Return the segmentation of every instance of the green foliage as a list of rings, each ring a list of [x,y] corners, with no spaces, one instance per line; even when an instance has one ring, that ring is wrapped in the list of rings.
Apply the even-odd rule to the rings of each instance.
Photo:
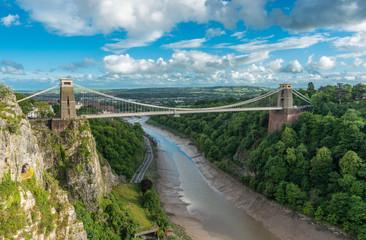
[[[117,118],[114,119],[93,119],[89,120],[92,132],[93,135],[96,141],[97,149],[109,163],[114,171],[119,175],[124,175],[129,180],[142,162],[144,153],[143,146],[143,131],[140,124],[130,125]]]
[[[39,187],[35,177],[33,174],[33,177],[23,182],[23,186],[30,191],[35,199],[35,202],[37,207],[41,213],[41,221],[39,225],[39,228],[40,232],[44,232],[47,236],[52,232],[55,227],[54,225],[54,221],[56,217],[57,216],[51,213],[51,208],[50,193],[46,190],[43,189]]]
[[[13,92],[11,88],[7,86],[3,83],[0,83],[0,99],[5,99],[9,97]]]
[[[353,176],[357,176],[356,175],[363,164],[363,162],[361,158],[353,151],[348,151],[341,159],[339,163],[339,166],[342,174],[349,174]]]
[[[146,207],[150,212],[154,212],[158,210],[160,207],[160,200],[155,190],[153,189],[149,189],[151,190],[146,191],[142,199],[142,203],[145,209]]]
[[[179,118],[163,116],[155,116],[151,118],[158,123],[188,135],[195,140],[198,147],[210,161],[214,161],[216,166],[236,166],[224,170],[235,176],[239,173],[238,168],[245,167],[253,176],[238,176],[244,185],[248,186],[252,189],[262,193],[268,198],[289,206],[319,220],[326,221],[342,228],[347,232],[363,240],[366,236],[364,215],[366,199],[366,85],[360,84],[353,86],[346,84],[329,85],[320,88],[316,91],[313,84],[309,83],[307,90],[300,90],[301,93],[310,97],[313,106],[310,111],[300,114],[297,123],[292,126],[285,125],[281,131],[267,134],[268,113],[260,112],[220,113],[188,115],[183,115]],[[210,106],[225,104],[218,100],[199,102]],[[233,157],[236,153],[241,157],[240,161]],[[353,214],[347,213],[346,209],[354,209]]]
[[[139,231],[139,229],[151,228],[157,225],[164,229],[168,228],[168,222],[165,214],[160,207],[160,201],[154,189],[150,189],[141,197],[141,191],[139,186],[135,185],[118,185],[112,192],[112,193],[102,199],[100,207],[103,209],[103,214],[96,212],[91,213],[87,211],[83,203],[79,200],[74,201],[74,205],[78,219],[82,220],[84,224],[84,229],[86,230],[88,239],[132,239],[134,234]],[[146,215],[141,215],[142,212]],[[147,216],[149,220],[146,219]]]
[[[6,205],[0,204],[0,238],[9,239],[16,235],[18,230],[22,229],[26,223],[26,218],[24,214],[21,210],[21,203],[20,205],[21,197],[20,192],[18,188],[19,187],[17,182],[11,180],[10,172],[5,175],[5,179],[0,183],[0,202],[4,202]]]
[[[47,117],[55,115],[51,109],[51,107],[48,103],[44,102],[37,101],[31,98],[18,103],[21,108],[24,114],[26,115],[31,112],[34,111],[40,116],[38,117]],[[16,99],[16,100],[20,100],[26,97],[24,94],[19,93],[15,93]]]
[[[87,232],[87,235],[88,239],[120,239],[117,234],[111,231],[111,230],[107,225],[102,222],[98,222],[98,216],[99,215],[91,214],[86,210],[84,204],[80,201],[75,199],[74,204],[75,209],[77,217],[77,218],[83,222],[85,231]]]

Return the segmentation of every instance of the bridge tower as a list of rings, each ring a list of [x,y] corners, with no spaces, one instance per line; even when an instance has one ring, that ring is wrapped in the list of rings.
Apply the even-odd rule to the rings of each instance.
[[[292,88],[292,84],[280,84],[280,90],[278,96],[278,104],[277,102],[278,107],[281,107],[285,109],[292,108],[293,108],[293,103]]]
[[[74,119],[76,118],[75,101],[73,86],[73,79],[60,79],[61,83],[60,88],[60,118],[65,120]]]
[[[277,105],[278,107],[282,107],[282,110],[270,110],[269,113],[269,120],[268,131],[271,132],[278,130],[281,130],[283,124],[288,123],[291,125],[297,122],[298,116],[303,110],[299,109],[293,107],[293,103],[292,84],[280,84],[280,90],[278,94],[278,98]]]

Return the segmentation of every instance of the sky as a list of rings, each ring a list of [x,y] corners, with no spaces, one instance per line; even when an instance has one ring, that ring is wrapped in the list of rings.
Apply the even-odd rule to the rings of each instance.
[[[366,82],[366,0],[148,0],[0,0],[0,81],[17,90],[45,89],[59,83],[59,78],[73,78],[75,82],[83,86],[93,88],[124,88],[246,85],[276,87],[281,83],[292,83],[295,88],[306,87],[309,82],[313,82],[317,88],[328,84],[347,83],[353,85]]]

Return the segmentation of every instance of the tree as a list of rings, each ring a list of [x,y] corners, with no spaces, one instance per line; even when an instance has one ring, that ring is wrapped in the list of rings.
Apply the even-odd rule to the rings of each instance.
[[[348,174],[353,176],[357,176],[356,175],[363,163],[362,159],[353,151],[347,151],[342,158],[339,163],[340,170],[343,175]]]
[[[143,194],[142,203],[143,207],[148,209],[152,214],[160,209],[160,200],[155,190],[156,189],[151,189],[147,191],[146,191],[144,195]]]
[[[308,85],[308,86],[307,90],[310,91],[314,91],[315,89],[313,82],[309,82]]]
[[[295,208],[296,205],[300,203],[301,202],[297,202],[300,201],[301,196],[301,192],[300,188],[296,185],[292,183],[288,183],[286,187],[286,200],[290,205],[293,208]]]
[[[143,193],[144,193],[148,190],[152,188],[153,184],[151,180],[147,178],[144,178],[141,182],[141,188]]]
[[[351,89],[352,87],[348,84],[337,83],[336,90],[336,95],[339,102],[339,104],[340,104],[345,101],[349,99],[351,94]]]
[[[311,159],[311,167],[310,171],[311,181],[312,182],[314,187],[319,188],[324,194],[326,190],[329,180],[328,176],[331,171],[332,171],[333,167],[333,161],[331,156],[331,152],[328,148],[324,147],[322,147],[322,148],[318,150],[316,155],[315,157]]]
[[[352,89],[352,98],[355,100],[361,100],[364,95],[366,92],[366,85],[360,83],[355,85],[354,85]]]

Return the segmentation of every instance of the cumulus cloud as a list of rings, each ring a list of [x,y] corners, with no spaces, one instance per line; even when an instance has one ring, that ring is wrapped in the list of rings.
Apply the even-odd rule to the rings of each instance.
[[[21,23],[19,21],[19,16],[18,14],[14,15],[10,14],[9,15],[0,19],[1,22],[4,26],[9,27],[13,25],[20,25]]]
[[[164,45],[161,47],[173,49],[192,48],[197,48],[201,47],[203,43],[207,41],[205,38],[201,38],[197,39],[185,40],[177,42]]]
[[[160,57],[157,61],[150,59],[133,59],[129,54],[121,55],[110,55],[103,58],[104,67],[109,73],[126,74],[138,74],[142,73],[147,74],[159,74],[179,72],[194,73],[211,73],[221,69],[228,69],[237,68],[243,65],[266,60],[269,57],[268,52],[247,54],[248,55],[237,55],[230,54],[223,56],[213,55],[198,51],[191,50],[193,51],[176,51],[169,60],[166,61]]]
[[[282,72],[293,73],[299,73],[303,71],[303,67],[302,66],[298,61],[299,60],[293,60],[295,61],[291,61],[288,65],[281,69]]]
[[[249,26],[264,26],[266,23],[266,12],[264,8],[268,0],[236,0],[230,1],[208,0],[177,0],[173,1],[157,0],[85,0],[81,1],[75,0],[62,1],[54,0],[18,0],[17,2],[21,8],[29,12],[32,20],[40,22],[50,31],[61,35],[72,36],[81,35],[108,34],[114,31],[123,31],[127,34],[127,38],[134,41],[123,41],[119,44],[106,46],[107,49],[115,49],[119,46],[125,49],[124,43],[128,46],[138,46],[131,43],[136,41],[140,46],[156,40],[161,37],[164,33],[169,32],[177,23],[190,21],[198,23],[206,23],[212,20],[223,23],[227,27],[234,28],[238,21],[242,21]]]
[[[269,68],[270,69],[274,72],[280,72],[280,71],[282,68],[281,64],[283,63],[283,59],[277,59],[268,63],[267,64],[267,65]]]
[[[332,69],[335,65],[335,59],[330,57],[324,56],[321,57],[318,62],[313,62],[312,57],[313,59],[313,55],[309,56],[307,64],[312,68],[317,69],[323,70],[327,70]]]
[[[79,62],[77,62],[62,66],[61,68],[65,70],[71,71],[75,71],[80,68],[87,68],[96,64],[96,61],[92,58],[84,58],[83,61]]]
[[[282,66],[283,60],[284,59],[277,59],[275,60],[270,62],[266,64],[269,69],[273,72],[293,73],[301,73],[303,70],[303,68],[301,64],[296,60],[292,61],[285,66]]]
[[[268,43],[267,44],[268,40],[255,40],[248,43],[235,45],[227,46],[229,48],[234,49],[240,52],[244,52],[265,51],[270,51],[268,52],[274,51],[292,49],[300,49],[307,48],[317,43],[329,40],[320,34],[316,34],[311,36],[291,37],[286,38],[282,39],[275,43]]]
[[[3,66],[0,67],[0,71],[4,74],[15,75],[25,75],[24,70],[23,72],[24,68],[23,65],[19,63],[14,62],[9,60],[2,60],[1,63]]]
[[[284,13],[282,9],[273,9],[270,16],[273,22],[285,28],[292,29],[298,31],[310,31],[319,28],[330,28],[341,27],[350,31],[366,31],[365,24],[366,26],[366,2],[363,0],[323,0],[319,1],[309,0],[297,0],[295,3],[293,8],[289,14]]]

